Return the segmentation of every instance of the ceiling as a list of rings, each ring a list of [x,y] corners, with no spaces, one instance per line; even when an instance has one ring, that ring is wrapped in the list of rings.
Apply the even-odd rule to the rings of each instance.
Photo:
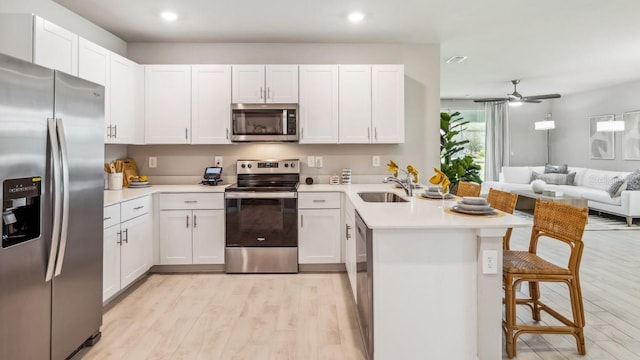
[[[192,0],[53,0],[129,42],[330,42],[363,43],[441,43],[441,98],[501,97],[513,91],[510,79],[522,79],[517,91],[527,96],[550,93],[569,94],[609,86],[640,79],[640,1],[636,0],[401,0],[269,0],[243,0],[227,1]],[[366,13],[366,19],[361,24],[350,24],[345,16],[354,9]],[[159,18],[159,13],[168,9],[177,12],[180,18],[169,25]],[[448,64],[443,61],[454,55],[469,56],[464,63]]]

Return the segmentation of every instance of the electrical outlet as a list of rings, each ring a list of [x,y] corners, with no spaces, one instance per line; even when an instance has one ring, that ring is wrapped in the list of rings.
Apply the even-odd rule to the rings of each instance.
[[[223,157],[221,156],[215,156],[214,161],[215,166],[218,167],[222,167],[223,165]]]
[[[151,168],[157,168],[157,157],[149,157],[148,160],[148,167]]]
[[[307,159],[307,166],[311,168],[316,166],[315,160],[316,161],[314,156],[308,156]]]
[[[315,164],[317,168],[322,168],[323,166],[323,158],[320,156],[316,156],[315,159]]]
[[[372,166],[375,167],[380,167],[380,156],[378,156],[374,155],[372,158]]]
[[[497,269],[498,263],[497,265],[498,254],[496,250],[484,250],[483,253],[482,268],[483,266],[483,274],[497,274]]]

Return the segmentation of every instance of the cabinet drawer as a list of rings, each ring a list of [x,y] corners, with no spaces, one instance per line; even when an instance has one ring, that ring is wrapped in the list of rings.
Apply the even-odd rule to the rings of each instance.
[[[121,203],[121,221],[123,222],[141,215],[143,215],[149,212],[151,208],[151,198],[152,197],[148,196],[143,197],[127,201]]]
[[[298,193],[298,208],[340,208],[340,193],[334,192],[319,192],[315,193],[311,192],[304,192],[302,193]]]
[[[224,209],[224,195],[221,193],[176,193],[172,194],[160,194],[160,209],[164,210],[167,209]]]
[[[105,207],[104,206],[103,217],[103,228],[107,228],[120,223],[120,204],[115,204]]]

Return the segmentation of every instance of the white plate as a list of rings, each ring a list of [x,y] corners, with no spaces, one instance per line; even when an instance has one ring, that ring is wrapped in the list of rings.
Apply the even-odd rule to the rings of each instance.
[[[486,199],[482,197],[474,197],[466,196],[462,198],[462,202],[466,204],[473,205],[488,205],[488,203]]]
[[[489,204],[483,205],[476,205],[463,203],[462,201],[455,204],[460,208],[466,210],[474,210],[478,211],[487,210],[493,210]]]
[[[451,209],[454,211],[461,213],[473,215],[493,215],[498,213],[495,209],[481,210],[469,210],[463,209],[456,205],[454,205]]]
[[[442,199],[442,197],[440,194],[436,193],[425,192],[425,193],[419,195],[425,198],[432,199]],[[452,194],[446,194],[444,198],[445,199],[451,199],[456,197]]]

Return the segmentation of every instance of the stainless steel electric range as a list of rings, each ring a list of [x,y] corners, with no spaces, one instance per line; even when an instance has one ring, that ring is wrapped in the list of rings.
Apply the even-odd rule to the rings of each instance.
[[[300,161],[296,159],[290,160],[238,160],[236,165],[237,171],[237,183],[225,189],[226,232],[225,269],[226,273],[298,273],[297,191],[300,175]]]

